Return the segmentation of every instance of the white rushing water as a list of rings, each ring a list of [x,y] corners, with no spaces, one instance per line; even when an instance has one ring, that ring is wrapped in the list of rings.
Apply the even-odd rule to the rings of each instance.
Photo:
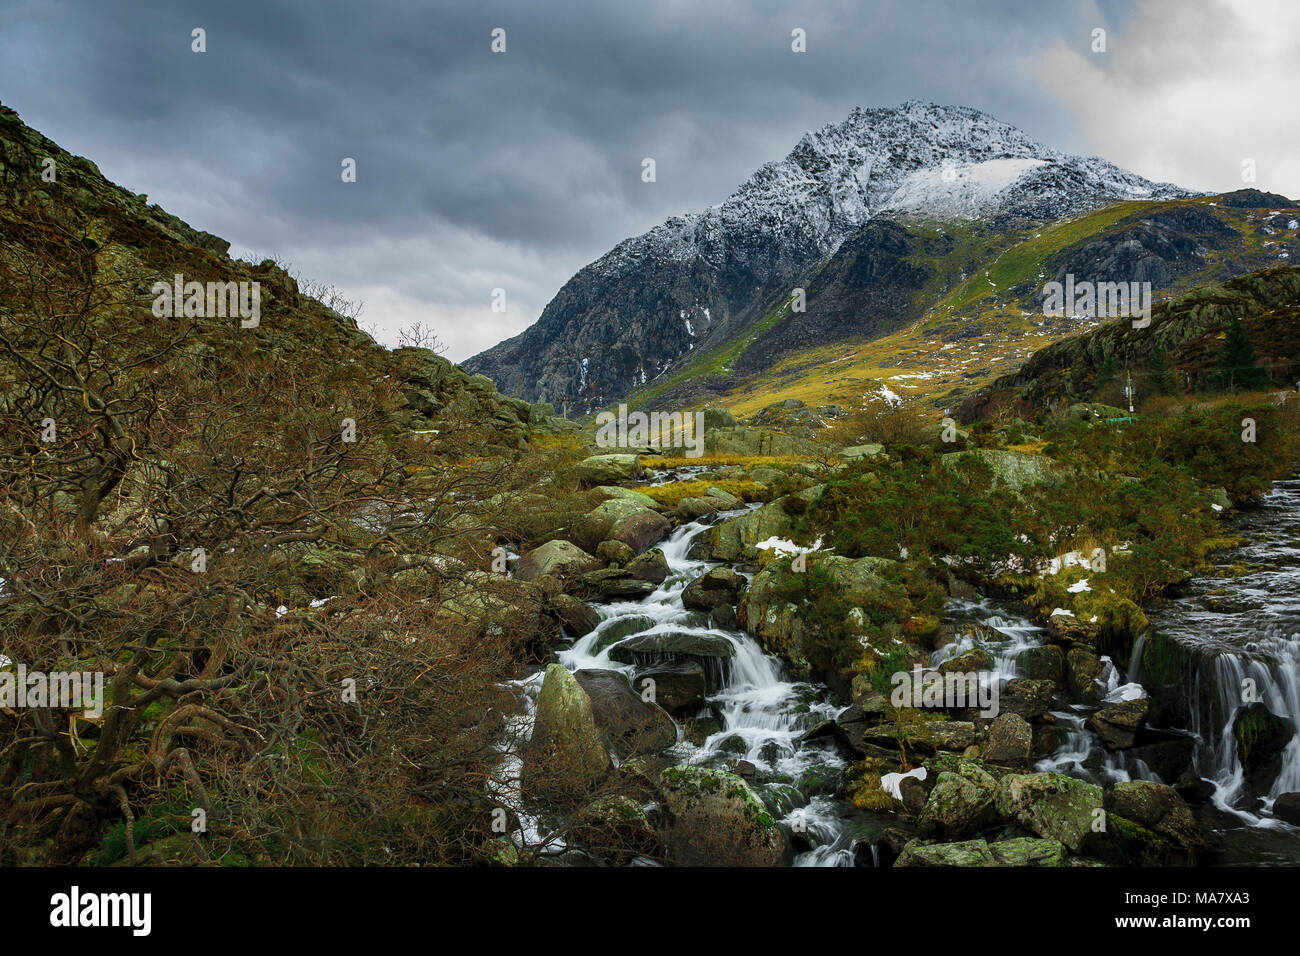
[[[706,706],[699,716],[718,720],[721,726],[697,744],[686,740],[679,725],[679,742],[668,755],[681,762],[732,770],[740,760],[753,765],[753,785],[785,825],[812,847],[795,856],[795,865],[829,866],[854,864],[854,829],[846,824],[858,813],[852,805],[823,791],[833,791],[845,762],[829,741],[800,743],[799,738],[805,731],[842,710],[826,687],[789,679],[780,660],[764,653],[756,641],[744,631],[714,627],[701,612],[685,609],[681,596],[687,584],[719,564],[687,557],[693,541],[709,526],[696,521],[680,527],[661,545],[670,573],[661,586],[644,599],[595,605],[603,618],[595,630],[557,653],[557,660],[569,670],[610,669],[634,678],[638,667],[611,659],[611,650],[620,642],[639,635],[686,634],[727,640],[735,652],[711,678]],[[516,685],[532,698],[541,690],[537,675]],[[531,700],[516,729],[526,739],[532,720]],[[535,835],[536,821],[525,821],[525,827]],[[744,511],[720,514],[719,520]]]

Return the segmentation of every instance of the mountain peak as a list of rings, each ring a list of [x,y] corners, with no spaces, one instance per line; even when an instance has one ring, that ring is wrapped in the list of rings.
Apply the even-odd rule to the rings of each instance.
[[[493,377],[503,391],[533,400],[565,401],[586,412],[626,394],[696,348],[734,335],[766,312],[773,296],[790,288],[871,220],[979,222],[993,228],[1053,221],[1125,200],[1173,198],[1190,194],[1172,185],[1154,183],[1099,158],[1070,156],[1034,140],[1019,129],[979,110],[912,99],[894,107],[853,108],[845,119],[805,133],[783,160],[764,164],[724,200],[697,213],[674,217],[644,234],[623,241],[564,285],[531,329],[469,360],[465,366]]]

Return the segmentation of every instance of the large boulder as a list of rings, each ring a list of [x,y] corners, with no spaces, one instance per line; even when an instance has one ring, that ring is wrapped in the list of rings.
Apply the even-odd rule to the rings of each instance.
[[[780,498],[752,511],[728,519],[711,528],[707,534],[708,551],[715,560],[736,561],[744,558],[748,550],[758,543],[773,537],[787,539],[793,533],[793,520],[785,509]]]
[[[1004,488],[1014,493],[1019,493],[1033,485],[1058,483],[1068,472],[1054,460],[1045,456],[990,448],[979,448],[966,451],[952,452],[941,456],[941,460],[946,466],[958,468],[971,459],[990,468],[994,488]]]
[[[636,501],[624,498],[612,498],[595,507],[576,523],[571,534],[575,542],[593,552],[602,541],[613,539],[629,546],[636,554],[667,536],[671,529],[671,523],[656,511]]]
[[[1142,697],[1124,701],[1103,703],[1100,709],[1088,719],[1087,724],[1101,739],[1105,747],[1109,750],[1132,748],[1136,743],[1138,734],[1145,722],[1150,706],[1149,698]]]
[[[968,867],[997,865],[997,861],[992,854],[986,841],[982,839],[961,842],[926,845],[914,840],[907,844],[893,865],[896,867]]]
[[[1106,811],[1133,821],[1172,840],[1191,855],[1206,847],[1205,839],[1191,811],[1172,787],[1154,781],[1142,780],[1118,782],[1106,792],[1104,802]]]
[[[1050,707],[1055,687],[1052,681],[1042,679],[1014,678],[1004,682],[999,695],[999,708],[1002,713],[1015,713],[1027,721],[1041,717]]]
[[[803,590],[805,572],[794,572],[791,559],[770,561],[755,577],[744,597],[743,608],[746,629],[757,638],[766,651],[779,656],[801,669],[807,667],[806,641],[810,636],[807,620],[817,617],[816,609],[789,600],[791,594]],[[851,607],[845,623],[860,627],[860,609],[890,601],[882,575],[896,563],[887,559],[872,557],[852,559],[843,556],[818,554],[807,558],[807,569],[815,568],[826,575],[830,585],[809,595],[809,601],[844,601]]]
[[[1070,649],[1066,656],[1067,672],[1067,686],[1072,698],[1081,703],[1094,704],[1100,702],[1101,690],[1098,680],[1104,669],[1104,665],[1095,653],[1086,647],[1075,646]]]
[[[652,754],[661,752],[677,742],[677,729],[672,719],[664,709],[643,699],[635,692],[623,672],[601,669],[584,669],[574,673],[574,677],[590,699],[594,718],[605,746],[622,759],[635,754]]]
[[[625,570],[634,578],[657,585],[662,583],[668,577],[670,570],[665,556],[662,550],[658,548],[653,548],[638,555],[627,563]]]
[[[1244,773],[1246,786],[1254,794],[1263,795],[1268,793],[1281,770],[1283,753],[1294,736],[1295,730],[1291,720],[1274,714],[1263,703],[1254,703],[1240,709],[1234,719],[1233,732]]]
[[[1280,795],[1276,798],[1272,810],[1274,816],[1294,826],[1300,827],[1300,792],[1288,792]]]
[[[546,800],[575,800],[595,790],[611,771],[612,764],[596,723],[591,701],[572,674],[558,663],[547,667],[536,705],[533,733],[524,752],[522,787],[525,795]]]
[[[981,754],[987,762],[1004,766],[1016,767],[1028,765],[1032,746],[1033,731],[1029,724],[1018,714],[1008,712],[999,714],[992,722],[989,728],[987,741]]]
[[[588,457],[577,465],[577,474],[580,481],[588,487],[616,484],[636,477],[640,471],[638,455],[633,454],[606,454]]]
[[[920,835],[924,838],[934,838],[951,841],[976,833],[997,822],[995,803],[998,791],[997,781],[974,764],[963,763],[958,773],[941,772],[922,809],[917,821]]]
[[[659,778],[659,789],[664,816],[663,840],[668,858],[673,864],[687,866],[777,866],[789,860],[789,849],[785,835],[756,793],[742,778],[729,772],[696,766],[675,766],[664,771]]]
[[[581,600],[566,594],[561,594],[552,599],[551,605],[558,619],[571,637],[578,638],[587,635],[599,625],[601,619],[599,612]]]
[[[689,609],[709,612],[721,605],[735,605],[746,582],[744,577],[728,567],[717,567],[706,572],[686,586],[682,595],[683,605]]]
[[[707,691],[707,683],[704,667],[697,659],[663,661],[637,668],[633,681],[633,688],[644,695],[648,690],[652,691],[652,699],[671,714],[693,714],[704,705]]]
[[[1103,810],[1103,795],[1100,787],[1057,773],[1009,775],[1001,779],[996,807],[1001,815],[1017,822],[1040,837],[1059,841],[1075,853],[1100,817]]]
[[[516,577],[525,581],[533,580],[543,575],[552,575],[562,580],[572,579],[584,572],[600,568],[602,562],[571,542],[562,540],[552,540],[526,553],[520,560],[515,571]]]
[[[725,636],[683,632],[655,632],[632,636],[617,643],[609,651],[610,658],[621,663],[639,665],[656,663],[671,659],[694,660],[702,666],[707,674],[719,676],[723,662],[735,657],[735,645]]]
[[[1050,644],[1025,649],[1016,659],[1016,668],[1018,673],[1029,679],[1049,680],[1058,684],[1063,682],[1065,670],[1065,660],[1063,651],[1059,646]]]
[[[656,856],[660,850],[658,836],[642,806],[625,795],[608,795],[598,798],[579,812],[568,832],[568,842],[615,865],[625,865],[637,856]]]

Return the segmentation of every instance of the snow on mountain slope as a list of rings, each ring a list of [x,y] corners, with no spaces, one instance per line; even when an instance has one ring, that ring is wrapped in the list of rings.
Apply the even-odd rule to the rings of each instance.
[[[850,236],[874,218],[919,218],[942,221],[981,219],[995,226],[1056,220],[1126,199],[1170,198],[1189,194],[1169,184],[1155,184],[1100,159],[1069,156],[1037,142],[1020,130],[978,110],[911,101],[891,109],[854,109],[845,121],[805,134],[786,158],[763,165],[727,199],[698,213],[675,217],[642,235],[624,241],[569,280],[530,329],[465,362],[467,368],[491,376],[503,392],[534,400],[567,401],[572,409],[589,410],[626,394],[644,379],[659,376],[680,357],[729,339],[763,316],[769,302],[826,259]],[[957,172],[946,180],[945,167]]]

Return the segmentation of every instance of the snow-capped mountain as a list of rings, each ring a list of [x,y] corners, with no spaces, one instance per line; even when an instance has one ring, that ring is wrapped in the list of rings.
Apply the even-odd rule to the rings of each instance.
[[[1125,200],[1172,198],[1191,194],[1170,184],[1155,184],[1103,160],[1067,155],[1037,142],[1018,129],[978,110],[911,101],[892,109],[855,109],[845,121],[805,135],[785,159],[764,165],[723,202],[696,214],[673,218],[642,235],[624,241],[569,280],[530,329],[468,360],[466,368],[492,376],[501,391],[536,401],[568,402],[570,411],[589,411],[661,376],[686,354],[730,339],[760,318],[853,234],[872,220],[981,221],[994,227],[1054,220]]]

